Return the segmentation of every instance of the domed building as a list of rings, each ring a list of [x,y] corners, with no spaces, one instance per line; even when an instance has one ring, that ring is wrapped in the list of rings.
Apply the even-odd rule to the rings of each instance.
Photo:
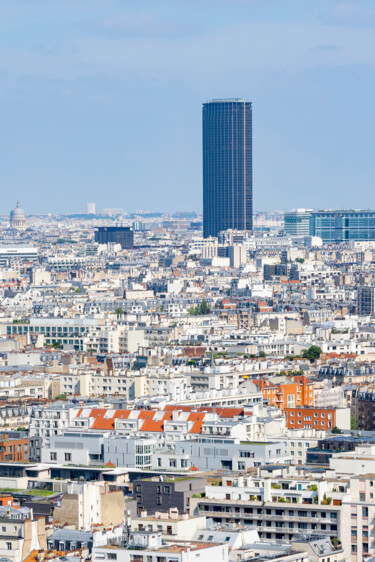
[[[17,202],[17,206],[16,207],[10,214],[10,227],[11,229],[15,229],[19,231],[23,231],[27,229],[28,226],[26,216],[24,211],[21,207],[20,202]]]

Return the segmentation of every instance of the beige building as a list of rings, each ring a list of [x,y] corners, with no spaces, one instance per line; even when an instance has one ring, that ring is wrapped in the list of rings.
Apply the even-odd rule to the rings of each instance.
[[[104,482],[68,482],[67,487],[67,493],[63,496],[61,507],[56,507],[54,513],[55,522],[60,526],[67,524],[72,525],[77,529],[82,530],[89,530],[92,526],[101,524],[105,526],[122,524],[124,520],[125,500],[123,490],[109,491],[108,483]]]
[[[1,560],[6,560],[10,562],[20,562],[25,560],[28,556],[34,552],[43,551],[47,548],[46,538],[45,521],[44,517],[34,519],[32,510],[25,508],[21,508],[17,509],[9,506],[4,506],[0,508],[0,556]]]

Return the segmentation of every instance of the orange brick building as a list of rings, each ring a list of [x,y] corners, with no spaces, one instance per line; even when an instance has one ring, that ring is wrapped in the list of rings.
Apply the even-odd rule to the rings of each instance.
[[[288,382],[276,384],[264,379],[256,380],[253,381],[262,392],[264,400],[268,402],[270,405],[281,409],[308,406],[314,406],[314,383],[305,376],[300,375],[289,378]]]
[[[29,438],[15,438],[8,435],[0,435],[0,462],[12,461],[14,462],[25,461],[29,460]]]
[[[339,408],[335,409],[331,408],[322,408],[306,407],[304,408],[287,408],[284,410],[286,417],[288,429],[313,429],[329,431],[336,427],[343,429],[350,429],[350,408]]]

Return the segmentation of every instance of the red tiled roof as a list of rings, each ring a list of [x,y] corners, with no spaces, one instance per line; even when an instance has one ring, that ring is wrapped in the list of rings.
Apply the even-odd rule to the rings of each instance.
[[[92,409],[90,412],[89,417],[93,417],[97,418],[100,417],[104,417],[108,411],[107,409]]]
[[[107,430],[111,430],[114,429],[114,418],[107,419],[103,417],[100,417],[96,418],[92,425],[91,429]]]
[[[115,410],[114,416],[112,417],[119,419],[128,419],[130,415],[131,411],[132,410]]]
[[[192,412],[194,413],[190,413],[188,417],[188,421],[192,421],[194,422],[192,427],[190,431],[190,433],[195,433],[200,434],[202,429],[202,427],[206,413],[200,413]]]
[[[173,415],[172,412],[165,412],[162,418],[160,419],[146,419],[141,428],[140,431],[153,432],[160,432],[164,431],[164,421],[169,420],[171,420]]]

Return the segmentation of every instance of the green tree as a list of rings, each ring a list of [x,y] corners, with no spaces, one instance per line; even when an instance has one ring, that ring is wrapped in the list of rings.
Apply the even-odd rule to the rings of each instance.
[[[332,433],[337,434],[342,434],[342,430],[336,426],[332,429]]]
[[[121,307],[117,307],[119,308],[116,308],[115,313],[117,317],[117,319],[120,319],[125,313],[125,312]]]
[[[356,430],[357,428],[356,420],[355,416],[352,415],[351,417],[350,426],[351,430]]]
[[[321,348],[315,345],[311,345],[308,349],[303,350],[302,355],[303,358],[307,359],[311,362],[309,363],[314,363],[315,360],[319,358],[322,352]]]
[[[67,399],[67,395],[64,393],[60,394],[55,397],[55,400],[65,400]]]
[[[262,350],[261,350],[258,355],[260,358],[264,358],[266,357],[266,353]]]
[[[209,314],[210,311],[206,300],[204,298],[201,303],[198,305],[189,309],[188,314],[196,316],[205,315]]]

